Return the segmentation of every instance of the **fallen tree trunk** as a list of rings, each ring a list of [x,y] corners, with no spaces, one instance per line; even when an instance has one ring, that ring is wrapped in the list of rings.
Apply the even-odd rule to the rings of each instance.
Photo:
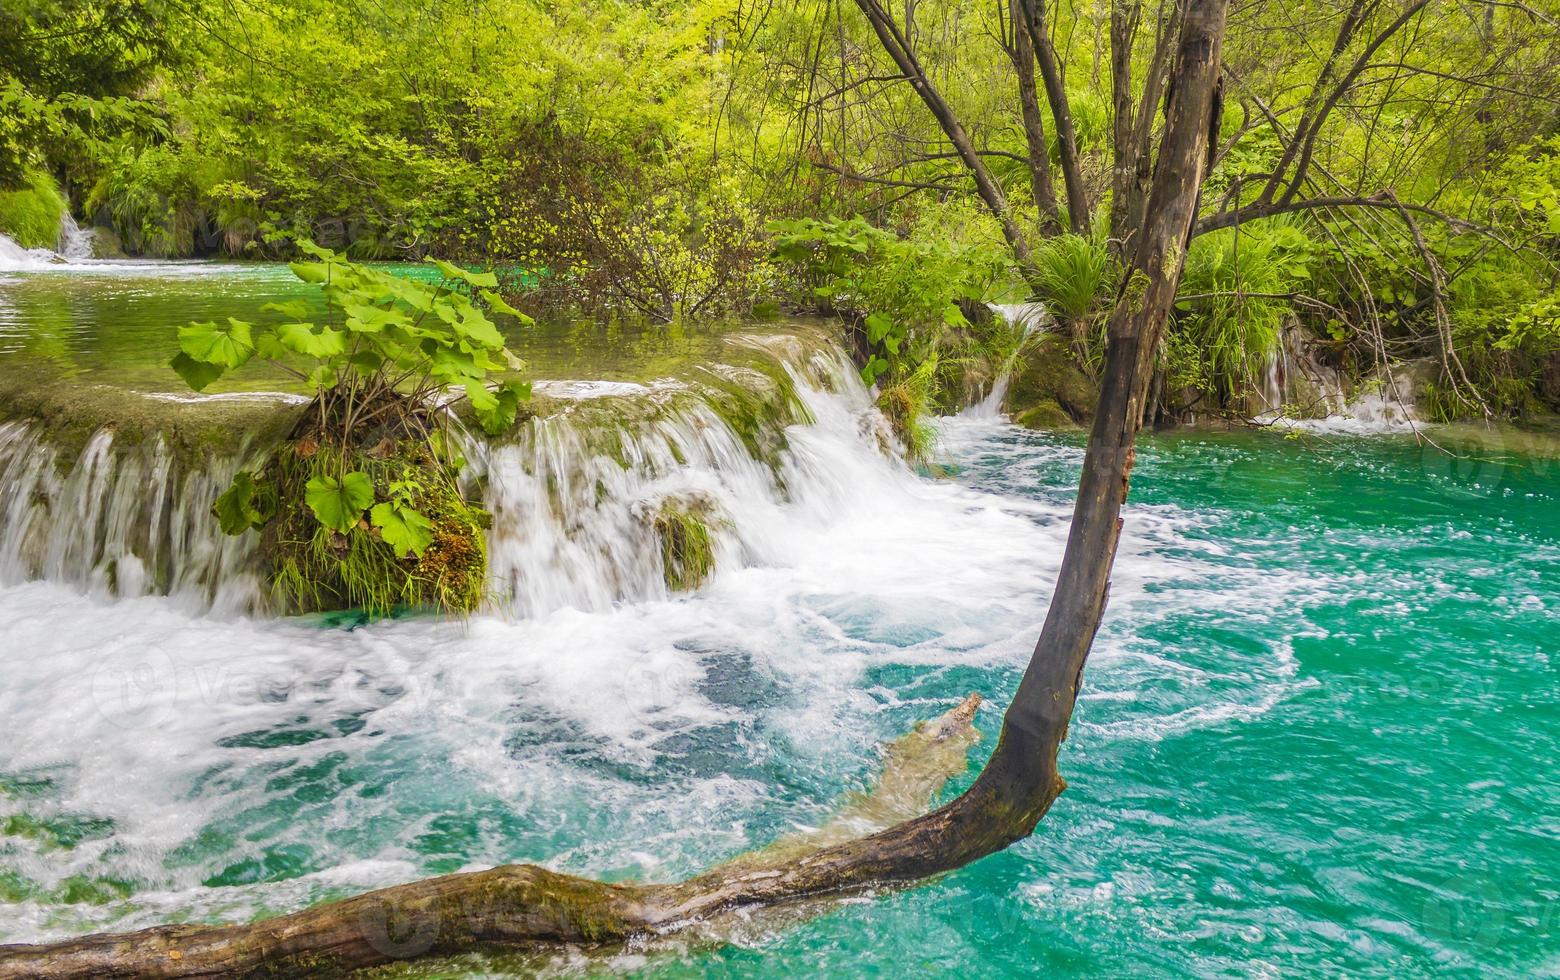
[[[613,885],[565,875],[534,866],[510,866],[413,882],[250,925],[221,927],[167,926],[124,935],[99,935],[48,945],[0,947],[0,977],[287,975],[340,972],[405,958],[491,946],[530,947],[569,943],[602,944],[675,931],[727,911],[855,892],[886,883],[909,882],[965,865],[1029,835],[1065,786],[1057,767],[1088,653],[1104,610],[1144,403],[1163,326],[1177,287],[1220,112],[1217,88],[1227,0],[1186,0],[1161,145],[1146,215],[1108,325],[1108,349],[1099,402],[1085,455],[1077,503],[1056,589],[1037,646],[1003,721],[998,746],[972,786],[946,806],[862,835],[883,795],[856,811],[863,825],[839,824],[819,839],[786,842],[683,882],[663,885]],[[908,752],[957,746],[967,735],[975,699],[914,734]],[[901,815],[895,806],[878,814]]]

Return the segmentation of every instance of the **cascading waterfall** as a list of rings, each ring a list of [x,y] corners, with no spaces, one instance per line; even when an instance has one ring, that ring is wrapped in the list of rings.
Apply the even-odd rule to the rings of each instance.
[[[48,249],[44,248],[26,249],[8,236],[0,234],[0,272],[10,272],[46,269],[61,261],[60,257]]]
[[[68,261],[78,261],[93,258],[96,229],[82,229],[72,215],[67,210],[62,217],[57,246],[58,254]]]
[[[499,611],[521,618],[568,607],[597,612],[624,601],[665,598],[669,594],[654,520],[664,507],[696,507],[713,532],[717,567],[776,554],[772,516],[778,507],[830,482],[829,463],[807,449],[819,439],[874,453],[883,443],[870,398],[842,352],[832,349],[791,365],[799,406],[793,415],[815,419],[814,425],[792,425],[786,448],[773,459],[758,459],[741,433],[696,387],[542,386],[562,408],[525,425],[506,443],[468,445],[469,478],[494,519],[489,534],[490,590]],[[96,595],[128,597],[164,593],[219,612],[262,609],[255,532],[225,536],[208,510],[251,452],[189,465],[157,435],[132,445],[107,426],[95,432],[68,468],[39,425],[27,422],[0,423],[0,582],[51,579]]]
[[[239,457],[214,460],[204,467],[179,466],[162,437],[154,436],[132,446],[121,446],[111,426],[93,433],[73,465],[62,473],[59,454],[34,424],[16,421],[0,424],[0,582],[10,583],[39,578],[68,584],[94,594],[129,597],[166,593],[201,607],[240,609],[252,606],[259,592],[252,568],[253,536],[224,536],[208,508],[237,470]]]
[[[1054,322],[1050,312],[1043,303],[1035,301],[1021,303],[999,304],[988,304],[989,309],[1012,326],[1020,329],[1026,338]],[[965,418],[984,419],[995,419],[1001,417],[1003,404],[1010,386],[1015,365],[1009,363],[994,380],[990,389],[984,397],[964,409],[960,414]]]
[[[1375,381],[1360,385],[1351,393],[1342,372],[1316,358],[1299,324],[1290,320],[1280,331],[1278,344],[1263,372],[1260,409],[1254,417],[1258,422],[1323,431],[1367,433],[1403,430],[1420,424],[1414,399],[1413,368],[1404,366]],[[1285,409],[1299,409],[1300,419],[1286,417]]]

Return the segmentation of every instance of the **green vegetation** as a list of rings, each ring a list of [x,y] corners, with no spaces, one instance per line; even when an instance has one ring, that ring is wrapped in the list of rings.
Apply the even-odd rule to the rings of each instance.
[[[131,254],[297,258],[294,240],[312,238],[356,259],[449,256],[486,268],[530,309],[556,307],[665,322],[746,312],[774,302],[838,317],[852,333],[864,378],[891,389],[935,359],[935,405],[989,390],[1009,344],[981,306],[993,300],[1041,299],[1056,317],[1076,367],[1092,378],[1104,346],[1099,326],[1141,225],[1167,66],[1138,7],[1046,9],[951,0],[891,13],[877,0],[773,6],[702,2],[446,5],[410,0],[375,7],[273,0],[241,4],[22,0],[0,17],[0,226],[26,245],[52,242],[58,187],[81,217],[112,230]],[[1162,368],[1156,412],[1243,410],[1284,338],[1355,384],[1410,360],[1429,364],[1422,401],[1437,417],[1544,414],[1560,408],[1560,324],[1554,302],[1560,253],[1560,15],[1553,3],[1487,8],[1466,23],[1417,0],[1404,5],[1262,7],[1230,25],[1223,124]],[[898,36],[914,49],[912,78],[895,58]]]
[[[5,191],[0,189],[0,232],[8,235],[24,248],[51,248],[55,246],[66,205],[52,179],[45,174],[35,171],[26,176],[26,183],[21,189]]]
[[[653,526],[659,543],[664,577],[668,589],[674,592],[692,591],[700,586],[715,569],[715,545],[709,504],[698,501],[669,500],[662,505],[656,515]]]
[[[179,330],[180,350],[170,365],[196,391],[258,356],[309,382],[316,395],[286,443],[260,473],[241,472],[212,508],[227,534],[261,531],[273,596],[280,609],[302,612],[357,607],[376,615],[411,605],[464,613],[484,598],[486,514],[464,502],[457,481],[462,466],[453,411],[462,404],[491,436],[513,425],[520,403],[530,396],[530,383],[503,374],[523,368],[485,311],[528,320],[496,294],[497,277],[434,260],[443,277],[435,283],[416,281],[353,263],[305,240],[298,247],[315,260],[291,265],[298,278],[321,286],[332,323],[301,322],[309,307],[301,302],[267,305],[281,321],[258,326],[241,320],[189,324]]]

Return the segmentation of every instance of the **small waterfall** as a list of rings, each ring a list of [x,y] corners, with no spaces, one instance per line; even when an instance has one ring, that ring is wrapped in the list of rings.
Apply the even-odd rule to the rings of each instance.
[[[60,256],[45,248],[26,249],[9,237],[0,233],[0,273],[45,269],[64,261]]]
[[[69,584],[96,595],[130,597],[161,593],[187,599],[193,606],[237,610],[253,607],[258,595],[256,581],[250,570],[254,536],[224,536],[208,508],[233,477],[238,459],[214,460],[202,468],[180,467],[162,438],[156,435],[130,446],[120,445],[113,428],[104,427],[92,435],[71,467],[61,468],[59,454],[32,423],[14,421],[0,424],[0,581],[11,583],[38,578]]]
[[[1053,318],[1044,304],[1037,301],[1005,304],[990,303],[987,307],[1011,326],[1021,331],[1022,337],[1026,338],[1052,324]],[[1002,417],[1002,407],[1011,383],[1015,363],[1002,365],[985,396],[959,413],[961,417],[976,419],[996,419]]]
[[[1416,367],[1404,365],[1352,388],[1342,372],[1316,359],[1298,324],[1291,321],[1281,332],[1279,346],[1267,365],[1259,410],[1254,416],[1254,421],[1290,428],[1298,427],[1321,432],[1366,434],[1407,430],[1421,424],[1414,400]]]
[[[734,424],[720,406],[720,389],[677,385],[596,387],[548,385],[554,410],[518,428],[509,442],[467,445],[469,487],[481,493],[494,521],[488,536],[491,589],[500,612],[526,618],[566,607],[600,611],[621,602],[668,597],[655,518],[667,506],[693,508],[713,531],[717,568],[737,567],[785,551],[785,535],[775,530],[777,512],[819,493],[848,499],[860,489],[838,479],[842,457],[881,456],[878,419],[868,394],[842,352],[835,349],[791,363],[798,405],[780,404],[788,393],[775,390],[759,419]],[[256,533],[224,536],[209,509],[242,464],[255,465],[249,451],[189,466],[158,435],[133,444],[106,427],[93,434],[70,466],[33,422],[0,423],[0,583],[46,578],[101,596],[173,595],[195,607],[234,612],[258,611],[265,606],[257,572]],[[747,391],[760,390],[764,377],[739,377],[729,369]],[[754,439],[780,447],[774,454],[754,450]]]
[[[96,234],[95,229],[82,229],[67,209],[62,217],[57,246],[58,254],[66,260],[74,262],[93,258],[94,253],[94,241]]]

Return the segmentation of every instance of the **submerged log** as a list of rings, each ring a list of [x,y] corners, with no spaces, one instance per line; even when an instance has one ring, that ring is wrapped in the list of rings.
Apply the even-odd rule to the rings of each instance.
[[[1142,228],[1132,234],[1133,252],[1109,322],[1106,363],[1066,551],[1041,636],[1002,725],[998,746],[971,788],[943,807],[876,830],[877,820],[901,815],[893,777],[811,840],[793,840],[675,885],[612,885],[569,876],[534,866],[510,866],[399,885],[247,926],[169,926],[126,935],[98,935],[54,944],[0,948],[0,977],[288,975],[342,972],[404,958],[496,945],[533,949],[559,943],[602,944],[682,929],[722,912],[856,892],[883,884],[909,882],[962,866],[1029,835],[1065,786],[1057,767],[1091,644],[1103,614],[1145,399],[1167,313],[1177,288],[1219,115],[1218,82],[1227,0],[1187,0],[1181,24],[1161,146]],[[948,718],[911,736],[937,748],[960,737],[975,706],[967,701]]]

